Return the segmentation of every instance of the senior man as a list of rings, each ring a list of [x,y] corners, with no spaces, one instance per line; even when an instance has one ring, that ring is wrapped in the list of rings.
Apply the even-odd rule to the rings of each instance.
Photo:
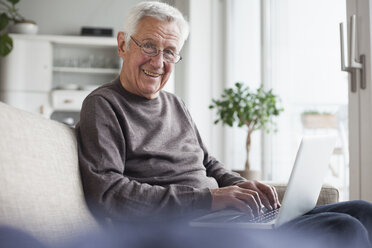
[[[209,154],[185,105],[181,99],[170,93],[162,91],[172,72],[176,63],[181,60],[180,51],[188,35],[188,24],[178,10],[166,4],[157,2],[142,2],[130,10],[125,23],[124,31],[117,34],[118,54],[123,60],[122,68],[119,77],[95,90],[84,100],[80,121],[76,127],[79,149],[79,160],[84,190],[89,204],[104,215],[114,220],[123,220],[167,214],[187,214],[200,210],[218,210],[226,208],[235,208],[251,216],[261,214],[261,205],[273,210],[281,206],[274,188],[256,181],[248,181],[236,174],[226,170],[222,164]],[[349,202],[316,209],[312,212],[292,222],[292,226],[298,228],[310,226],[336,230],[340,224],[343,231],[362,231],[358,235],[367,243],[372,230],[371,223],[372,207],[368,202]]]

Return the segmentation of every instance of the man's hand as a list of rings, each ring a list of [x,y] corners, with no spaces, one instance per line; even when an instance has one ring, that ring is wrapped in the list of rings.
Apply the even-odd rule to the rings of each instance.
[[[261,213],[261,209],[262,205],[271,210],[280,207],[277,193],[274,187],[255,181],[248,181],[231,186],[220,188],[210,190],[212,195],[212,210],[219,210],[231,207],[235,208],[251,216],[257,216]]]
[[[248,181],[241,183],[237,184],[237,186],[247,189],[253,190],[253,191],[257,192],[264,207],[265,206],[268,210],[272,210],[280,207],[280,204],[278,199],[278,195],[274,186],[272,186],[258,182],[259,181]]]

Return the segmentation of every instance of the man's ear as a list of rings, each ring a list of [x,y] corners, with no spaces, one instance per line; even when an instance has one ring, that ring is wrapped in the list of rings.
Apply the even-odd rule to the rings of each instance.
[[[117,37],[117,41],[118,47],[117,45],[118,53],[119,57],[123,58],[127,50],[125,40],[124,32],[118,32]]]

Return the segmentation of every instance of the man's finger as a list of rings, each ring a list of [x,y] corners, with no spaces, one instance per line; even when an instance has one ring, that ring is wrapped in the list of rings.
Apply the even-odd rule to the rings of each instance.
[[[272,208],[271,204],[266,195],[261,192],[258,194],[260,194],[260,198],[263,206],[267,208],[268,210],[272,210]]]
[[[275,209],[277,208],[277,204],[276,195],[275,197],[276,190],[271,187],[271,186],[264,184],[258,182],[257,185],[258,189],[265,195],[269,202],[267,207],[265,204],[264,204],[266,208],[271,209]]]
[[[275,209],[279,207],[280,206],[279,199],[277,192],[274,186],[270,186],[272,191],[274,195],[274,201],[273,205]]]
[[[249,206],[243,201],[237,198],[234,198],[236,199],[231,202],[232,206],[236,208],[242,212],[248,215],[248,216],[253,218],[255,216],[250,206]]]
[[[278,194],[274,186],[271,186],[273,191],[274,191],[275,195],[275,199],[276,201],[277,207],[280,207],[280,204]]]
[[[259,202],[257,202],[255,196],[251,195],[253,194],[249,194],[242,192],[237,192],[236,195],[236,197],[240,200],[244,202],[244,204],[249,206],[255,216],[258,216],[260,211],[261,211],[261,201],[258,199]]]
[[[242,188],[240,188],[240,190],[247,194],[251,194],[255,199],[258,205],[258,212],[261,212],[262,204],[263,206],[263,201],[269,202],[268,201],[264,195],[258,190],[254,190]]]

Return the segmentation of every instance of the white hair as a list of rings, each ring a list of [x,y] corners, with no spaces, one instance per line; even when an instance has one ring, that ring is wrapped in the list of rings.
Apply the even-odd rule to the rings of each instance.
[[[184,18],[181,12],[177,9],[165,3],[151,1],[148,2],[142,2],[134,6],[129,12],[126,18],[124,26],[124,30],[125,40],[127,48],[129,48],[130,36],[136,32],[138,25],[141,20],[146,17],[153,17],[163,21],[171,22],[175,22],[178,26],[180,30],[182,39],[181,48],[189,35],[189,26],[187,22]]]

